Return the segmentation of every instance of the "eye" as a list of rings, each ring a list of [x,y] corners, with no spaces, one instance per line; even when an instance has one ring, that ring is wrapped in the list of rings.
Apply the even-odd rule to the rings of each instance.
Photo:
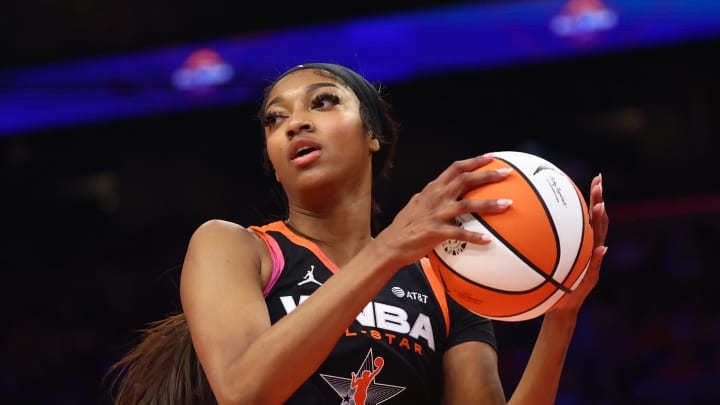
[[[325,108],[340,104],[340,99],[337,95],[329,93],[322,93],[315,96],[312,100],[312,108]]]
[[[271,127],[278,124],[278,121],[283,118],[284,118],[283,114],[282,114],[278,112],[269,112],[264,115],[264,116],[262,120],[263,126],[266,127]]]

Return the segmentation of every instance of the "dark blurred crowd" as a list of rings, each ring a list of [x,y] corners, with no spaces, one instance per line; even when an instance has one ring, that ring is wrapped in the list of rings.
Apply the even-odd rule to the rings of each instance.
[[[719,299],[716,292],[720,277],[717,271],[717,247],[720,240],[720,216],[714,214],[695,217],[615,223],[608,238],[609,250],[599,284],[582,310],[574,340],[570,348],[558,398],[558,405],[663,404],[720,404],[720,334]],[[510,376],[509,381],[516,381],[525,364],[532,335],[523,335],[520,342],[506,335],[525,329],[514,325],[498,325],[500,333],[502,370]]]

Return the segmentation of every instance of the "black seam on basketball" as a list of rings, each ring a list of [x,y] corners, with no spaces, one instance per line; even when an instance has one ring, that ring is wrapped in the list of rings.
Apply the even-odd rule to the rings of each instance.
[[[544,273],[538,266],[533,263],[522,254],[504,238],[497,233],[491,226],[478,215],[474,213],[471,214],[484,225],[487,230],[491,233],[511,251],[515,254],[515,256],[525,263],[529,267],[546,281],[567,294],[573,291],[556,280],[549,274]],[[556,271],[558,262],[557,260],[553,270],[553,274]],[[558,247],[560,242],[556,241]],[[559,257],[559,252],[556,256]],[[458,275],[462,277],[459,273]]]
[[[529,185],[537,197],[538,201],[540,202],[552,228],[556,247],[556,259],[551,274],[545,273],[523,255],[504,238],[499,235],[481,216],[474,212],[472,213],[473,217],[480,222],[498,239],[513,252],[534,271],[557,288],[566,293],[573,291],[556,280],[550,275],[555,273],[559,264],[560,256],[560,243],[557,229],[547,206],[534,185],[524,173],[518,167],[507,160],[500,157],[494,157],[504,162],[513,167],[515,172],[523,177],[528,185]]]
[[[519,295],[534,291],[541,287],[541,285],[528,290],[518,291],[517,292],[513,291],[497,289],[483,284],[478,283],[473,280],[469,279],[456,271],[445,262],[438,254],[434,252],[435,258],[441,262],[445,268],[460,278],[469,283],[482,288],[507,295]],[[480,314],[483,316],[490,318],[490,319],[505,320],[512,317],[520,316],[537,308],[546,303],[548,299],[552,298],[557,291],[553,291],[542,300],[530,308],[526,308],[514,313],[500,315]],[[563,288],[559,288],[566,294],[568,293]]]

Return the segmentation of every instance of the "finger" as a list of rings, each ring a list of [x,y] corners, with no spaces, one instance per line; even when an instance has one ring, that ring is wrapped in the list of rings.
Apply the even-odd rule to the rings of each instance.
[[[609,219],[606,209],[606,205],[602,196],[602,185],[598,183],[593,191],[594,196],[593,201],[594,203],[591,207],[590,217],[594,235],[594,246],[600,246],[604,245],[607,234]]]
[[[440,227],[439,230],[442,234],[445,240],[459,240],[474,244],[480,244],[480,245],[489,243],[492,239],[490,235],[486,233],[471,231],[459,226],[452,224],[447,224]]]
[[[437,178],[435,186],[447,186],[447,192],[457,198],[465,194],[469,191],[473,189],[489,183],[496,182],[505,179],[512,172],[512,168],[505,167],[501,168],[483,170],[482,168],[494,160],[493,155],[489,153],[471,159],[456,161]]]
[[[594,206],[592,210],[591,221],[591,225],[593,230],[594,236],[594,247],[603,246],[605,242],[607,234],[608,224],[608,218],[605,212],[605,203],[599,203]]]
[[[498,168],[496,169],[477,169],[471,172],[467,172],[459,175],[454,179],[451,182],[448,186],[449,193],[459,196],[462,196],[474,189],[493,183],[501,181],[507,178],[513,170],[512,168]],[[506,196],[496,196],[502,198]]]
[[[477,244],[485,244],[491,241],[490,235],[486,233],[482,233],[466,229],[457,225],[454,219],[461,215],[471,213],[476,213],[481,215],[496,214],[503,212],[512,204],[512,200],[506,199],[498,200],[463,200],[457,201],[453,204],[443,213],[438,213],[440,218],[448,218],[435,227],[436,231],[445,239],[455,239]]]
[[[603,201],[603,196],[602,177],[600,173],[591,181],[590,194],[590,207],[592,207],[599,203]]]
[[[449,183],[463,173],[471,172],[492,162],[494,159],[491,154],[486,154],[463,160],[459,160],[454,162],[440,174],[436,180],[441,184],[447,184]]]
[[[507,210],[513,203],[512,199],[501,198],[499,199],[464,199],[458,200],[453,203],[448,205],[447,210],[444,214],[451,218],[470,213],[479,215],[498,214]]]
[[[603,246],[606,238],[609,219],[605,208],[605,204],[603,195],[602,174],[598,174],[591,182],[590,197],[590,220],[594,235],[594,246]]]

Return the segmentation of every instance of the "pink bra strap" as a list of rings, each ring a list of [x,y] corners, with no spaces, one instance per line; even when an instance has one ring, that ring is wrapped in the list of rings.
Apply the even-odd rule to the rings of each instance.
[[[284,267],[284,257],[280,248],[275,239],[270,236],[265,232],[253,227],[253,230],[262,238],[266,245],[271,256],[272,262],[272,270],[269,282],[265,287],[262,294],[266,297],[274,286],[279,278]]]

